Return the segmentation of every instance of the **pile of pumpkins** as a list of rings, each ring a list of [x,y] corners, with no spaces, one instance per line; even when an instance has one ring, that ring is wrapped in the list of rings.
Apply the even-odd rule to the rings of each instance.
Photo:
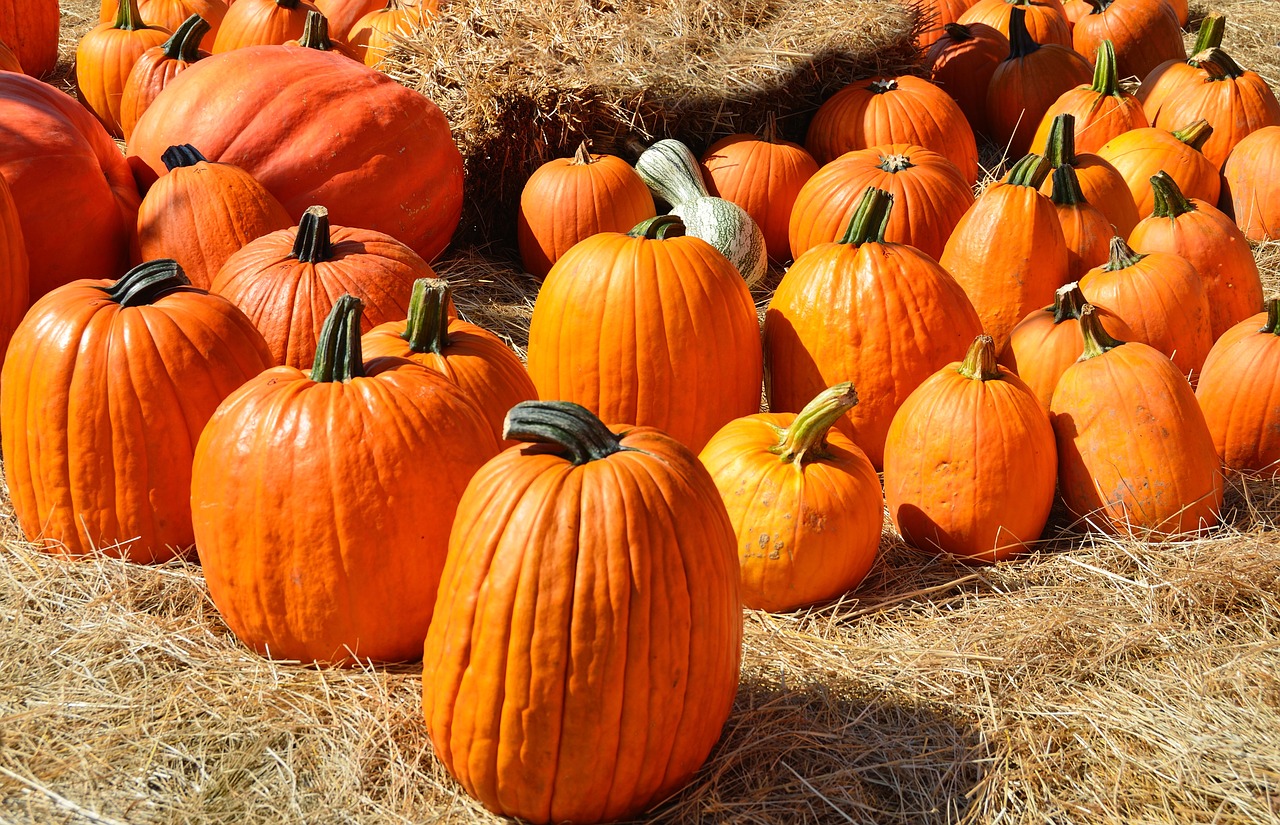
[[[429,262],[446,247],[461,215],[462,160],[437,106],[372,69],[390,41],[430,19],[432,5],[272,0],[104,1],[103,20],[78,49],[79,102],[24,74],[50,69],[47,0],[0,0],[21,10],[0,15],[0,166],[0,444],[14,511],[27,538],[51,552],[162,562],[195,547],[214,602],[238,638],[265,655],[308,662],[423,660],[423,713],[437,754],[466,790],[493,810],[537,822],[596,822],[630,816],[671,795],[705,762],[733,706],[741,654],[743,607],[785,611],[836,598],[859,585],[879,551],[885,509],[908,544],[975,562],[1000,561],[1036,545],[1057,494],[1086,527],[1141,538],[1187,535],[1217,524],[1225,472],[1273,473],[1280,464],[1280,300],[1265,303],[1249,240],[1280,239],[1280,106],[1266,84],[1223,52],[1223,18],[1206,17],[1191,57],[1181,43],[1187,6],[1163,0],[936,0],[925,74],[857,80],[820,107],[801,146],[778,138],[775,124],[713,144],[700,159],[678,140],[657,140],[634,164],[582,148],[533,172],[520,202],[518,251],[539,286],[525,365],[501,339],[461,318]],[[1007,146],[1016,163],[980,194],[976,132]],[[772,262],[787,268],[760,324],[750,290]],[[1133,96],[1118,81],[1145,77]]]

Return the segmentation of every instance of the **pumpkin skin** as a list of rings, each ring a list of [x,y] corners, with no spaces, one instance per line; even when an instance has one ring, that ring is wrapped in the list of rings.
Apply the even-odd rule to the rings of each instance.
[[[608,430],[577,406],[542,402],[513,409],[507,436],[553,443],[508,448],[474,475],[459,506],[435,615],[423,646],[423,712],[436,754],[469,794],[493,811],[536,823],[613,821],[639,813],[685,784],[706,759],[729,715],[738,685],[743,622],[732,529],[712,479],[689,450],[653,428],[618,425]]]
[[[430,620],[452,521],[467,479],[499,450],[483,418],[463,392],[438,373],[399,358],[362,359],[359,342],[359,300],[343,295],[335,305],[311,372],[287,366],[269,369],[249,380],[219,406],[196,444],[190,489],[197,548],[213,602],[239,640],[264,655],[310,662],[399,661],[417,657]]]
[[[877,556],[883,521],[883,501],[878,475],[863,451],[833,426],[858,400],[853,385],[845,382],[822,392],[799,413],[760,413],[728,422],[706,445],[698,457],[712,477],[725,504],[736,537],[743,606],[770,611],[785,611],[832,599],[859,586]]]
[[[868,187],[888,191],[894,198],[894,206],[884,235],[887,242],[912,246],[936,259],[940,257],[947,241],[959,220],[974,201],[972,190],[953,163],[935,152],[907,144],[892,144],[847,153],[819,170],[798,193],[790,218],[790,246],[797,256],[819,244],[835,242],[843,235]]]
[[[462,213],[462,159],[442,112],[427,98],[356,62],[312,49],[247,48],[199,62],[173,80],[140,119],[129,146],[130,160],[144,180],[164,173],[161,155],[169,146],[189,143],[198,147],[210,161],[229,162],[246,170],[275,196],[296,220],[313,203],[330,203],[335,223],[361,226],[393,236],[430,261],[446,247]],[[237,83],[225,83],[228,76],[240,78]]]
[[[1274,477],[1280,470],[1280,393],[1277,387],[1280,363],[1280,298],[1267,301],[1267,310],[1242,321],[1223,334],[1210,352],[1196,389],[1196,396],[1212,436],[1215,449],[1228,470]]]
[[[1151,180],[1156,203],[1153,214],[1139,223],[1129,238],[1130,247],[1140,253],[1165,252],[1180,256],[1194,267],[1205,288],[1210,314],[1211,339],[1215,341],[1230,328],[1252,315],[1263,302],[1263,291],[1258,267],[1246,237],[1231,219],[1212,205],[1203,201],[1186,198],[1178,188],[1176,182],[1163,171]]]
[[[13,336],[0,378],[0,426],[6,477],[18,521],[28,539],[47,552],[76,556],[98,553],[137,562],[162,562],[181,554],[194,542],[189,498],[194,441],[219,403],[238,386],[269,365],[270,356],[261,337],[243,314],[223,298],[190,288],[174,261],[155,261],[137,268],[118,281],[84,279],[58,288],[35,303]]]
[[[114,142],[93,116],[75,100],[49,85],[15,73],[0,74],[0,123],[4,124],[7,136],[0,144],[0,175],[6,179],[18,211],[30,266],[30,297],[33,301],[55,287],[84,276],[113,277],[124,272],[129,261],[129,240],[136,218],[139,197],[131,174]]]
[[[21,73],[23,72],[18,56],[11,48],[2,41],[0,41],[0,70]]]
[[[147,49],[138,59],[125,80],[120,105],[120,128],[126,140],[130,137],[139,117],[164,87],[177,75],[196,61],[210,55],[197,47],[210,25],[198,15],[193,15],[175,29],[173,34],[164,44]]]
[[[1209,14],[1202,20],[1195,43],[1187,60],[1168,59],[1148,73],[1136,91],[1136,95],[1143,105],[1144,111],[1149,121],[1154,121],[1165,101],[1185,85],[1201,83],[1208,78],[1208,72],[1200,69],[1200,56],[1209,49],[1221,47],[1225,31],[1225,17],[1220,14]]]
[[[604,419],[657,427],[696,451],[726,422],[759,410],[761,367],[758,324],[754,301],[736,268],[707,242],[693,236],[672,236],[683,228],[677,216],[660,216],[641,223],[629,233],[599,233],[576,245],[553,266],[538,295],[530,324],[527,368],[541,398],[568,400],[586,407]]]
[[[39,77],[54,70],[58,57],[60,14],[58,0],[0,0],[0,39],[13,50],[26,73],[34,77]]]
[[[1187,380],[1164,354],[1143,344],[1115,342],[1096,324],[1089,307],[1080,318],[1085,337],[1084,355],[1064,373],[1053,395],[1050,415],[1058,446],[1060,494],[1071,513],[1107,533],[1140,537],[1183,534],[1215,525],[1219,521],[1224,482],[1210,432]]]
[[[917,42],[921,49],[931,49],[937,41],[946,37],[946,27],[957,22],[962,15],[978,1],[976,0],[924,0],[919,5],[921,21],[927,21],[927,27],[918,35]]]
[[[1075,169],[1068,165],[1061,165],[1054,170],[1052,200],[1062,229],[1067,257],[1067,277],[1072,281],[1076,281],[1093,268],[1106,263],[1109,257],[1109,243],[1115,232],[1108,218],[1084,198]]]
[[[134,65],[148,49],[161,45],[172,35],[169,30],[145,24],[138,10],[137,0],[128,0],[120,8],[114,23],[102,23],[86,34],[77,45],[75,77],[77,96],[114,138],[124,135],[120,124],[122,98],[126,81]]]
[[[253,46],[280,45],[302,36],[308,12],[319,10],[308,0],[237,0],[230,7],[216,36],[211,51],[217,54]]]
[[[647,186],[631,165],[618,156],[590,154],[585,141],[571,158],[552,159],[534,171],[522,191],[517,219],[517,240],[522,263],[527,271],[539,280],[544,279],[554,263],[578,242],[600,232],[626,232],[639,223],[657,214],[654,200]]]
[[[1221,178],[1218,168],[1199,150],[1213,130],[1205,121],[1201,120],[1173,134],[1160,128],[1137,129],[1112,139],[1098,151],[1098,155],[1115,167],[1123,177],[1131,192],[1140,215],[1151,215],[1155,205],[1149,178],[1161,171],[1167,171],[1187,197],[1200,199],[1208,203],[1217,203],[1220,194]]]
[[[22,235],[19,212],[4,177],[0,177],[0,362],[2,362],[11,337],[29,306],[29,262]]]
[[[138,10],[148,24],[176,33],[179,27],[193,15],[198,15],[207,22],[209,28],[197,36],[197,48],[207,52],[212,48],[216,35],[227,12],[228,4],[222,0],[138,0]],[[100,23],[113,22],[118,14],[119,0],[101,0]]]
[[[1032,146],[1042,146],[1047,142],[1054,119],[1061,113],[1071,113],[1075,118],[1075,144],[1078,152],[1094,153],[1112,138],[1131,130],[1151,126],[1137,97],[1122,90],[1118,83],[1114,50],[1110,41],[1103,41],[1095,60],[1094,78],[1092,84],[1078,87],[1065,93],[1049,107],[1032,141]]]
[[[766,310],[764,329],[767,398],[771,412],[796,412],[826,387],[849,380],[859,389],[861,401],[836,425],[864,451],[877,469],[882,465],[884,442],[894,413],[916,386],[943,365],[961,356],[968,343],[983,330],[978,316],[959,283],[931,257],[914,248],[884,241],[884,227],[891,216],[893,200],[889,193],[869,188],[841,242],[814,246],[798,258],[784,276]]]
[[[1115,47],[1117,71],[1120,77],[1136,76],[1143,79],[1154,69],[1167,60],[1185,60],[1187,56],[1177,13],[1167,0],[1087,0],[1094,8],[1090,14],[1078,20],[1072,31],[1072,45],[1081,55],[1095,55],[1104,40],[1110,40]]]
[[[1045,157],[1054,169],[1066,165],[1073,168],[1084,199],[1099,209],[1115,229],[1115,233],[1127,237],[1140,220],[1136,203],[1125,179],[1116,168],[1096,154],[1077,154],[1075,149],[1074,116],[1065,112],[1055,117],[1044,150]],[[1052,196],[1053,178],[1051,174],[1041,186],[1040,193]]]
[[[229,258],[251,242],[267,234],[290,227],[293,221],[276,199],[244,171],[230,164],[207,162],[194,146],[170,147],[164,156],[170,171],[151,188],[139,206],[137,232],[141,259],[172,258],[180,262],[193,285],[209,290],[216,275]]]
[[[1033,39],[1038,43],[1059,45],[1070,48],[1072,44],[1070,30],[1061,0],[980,0],[957,21],[964,25],[982,23],[991,26],[1001,32],[1006,38],[1010,38],[1012,29],[1011,19],[1019,9],[1025,16],[1026,26]]]
[[[315,0],[315,5],[327,20],[330,35],[337,40],[346,41],[356,24],[367,15],[380,9],[385,5],[385,0]]]
[[[804,145],[821,166],[847,152],[885,144],[905,143],[922,146],[943,155],[953,162],[970,185],[977,181],[978,167],[977,145],[972,130],[959,107],[949,95],[927,80],[906,75],[894,77],[878,77],[849,84],[823,103],[811,121]]]
[[[985,109],[987,91],[996,68],[1009,54],[1010,45],[1006,36],[996,29],[983,23],[964,25],[952,23],[947,25],[942,36],[929,48],[925,62],[931,80],[950,95],[956,102],[975,132],[985,133],[989,131]]]
[[[1242,140],[1233,151],[1224,168],[1223,182],[1225,202],[1229,203],[1235,220],[1248,239],[1255,242],[1280,239],[1280,125],[1261,129]]]
[[[885,447],[885,499],[895,527],[909,545],[926,550],[940,550],[966,561],[999,561],[1025,551],[1043,532],[1054,500],[1057,477],[1056,444],[1048,416],[1031,389],[1014,373],[997,364],[993,339],[979,335],[962,362],[951,363],[928,378],[909,396],[893,419]]]
[[[371,11],[357,21],[351,28],[348,41],[358,58],[371,67],[376,67],[395,45],[396,38],[410,38],[415,32],[428,25],[438,12],[438,3],[432,0],[411,6],[399,0],[387,0],[385,7]]]

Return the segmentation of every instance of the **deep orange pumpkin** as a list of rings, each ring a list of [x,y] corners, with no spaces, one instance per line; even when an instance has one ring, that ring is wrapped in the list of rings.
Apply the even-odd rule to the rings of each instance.
[[[4,179],[0,176],[0,362],[2,362],[11,337],[29,306],[29,262],[23,239],[18,208]]]
[[[1280,298],[1271,298],[1262,313],[1247,318],[1224,333],[1208,355],[1196,391],[1197,399],[1206,419],[1217,452],[1227,469],[1240,472],[1273,476],[1280,472],[1280,366]]]
[[[308,12],[318,10],[310,0],[236,0],[229,9],[217,34],[212,49],[214,55],[253,46],[279,45],[299,38],[303,33]]]
[[[393,47],[399,38],[410,38],[416,31],[428,25],[438,12],[438,2],[431,0],[411,5],[401,0],[387,0],[385,7],[371,11],[357,21],[350,30],[348,42],[362,61],[371,68],[377,66]]]
[[[1167,172],[1187,196],[1216,204],[1220,193],[1221,178],[1218,167],[1202,153],[1201,149],[1213,131],[1206,121],[1200,120],[1174,133],[1155,127],[1134,130],[1114,138],[1098,150],[1098,155],[1110,163],[1120,172],[1129,188],[1140,215],[1150,215],[1155,207],[1150,178],[1161,170]]]
[[[1105,215],[1117,234],[1127,237],[1140,219],[1133,197],[1124,178],[1114,166],[1094,153],[1077,154],[1075,148],[1074,115],[1062,114],[1054,118],[1044,150],[1044,155],[1054,169],[1064,165],[1070,166],[1075,172],[1081,192],[1089,203],[1094,205]],[[1041,186],[1041,194],[1052,195],[1053,179],[1050,175]]]
[[[0,0],[0,39],[13,50],[26,73],[34,77],[38,77],[53,71],[57,63],[58,53],[60,14],[58,0]]]
[[[1208,79],[1208,73],[1200,69],[1199,59],[1208,49],[1221,47],[1225,31],[1225,16],[1218,14],[1209,14],[1201,21],[1196,41],[1187,60],[1172,59],[1162,63],[1146,75],[1136,93],[1137,98],[1143,103],[1144,111],[1149,121],[1154,121],[1166,99],[1187,84],[1198,84]]]
[[[77,44],[75,81],[78,96],[112,136],[119,137],[123,134],[120,122],[122,99],[127,78],[135,64],[148,49],[161,45],[172,35],[170,30],[146,24],[139,13],[137,0],[128,0],[120,6],[114,22],[100,24],[85,35]]]
[[[957,103],[975,132],[988,133],[985,109],[987,91],[996,68],[1009,54],[1010,45],[1006,36],[994,28],[982,23],[964,25],[953,23],[946,25],[944,34],[929,49],[925,61],[931,80],[951,96]]]
[[[1065,164],[1055,168],[1052,177],[1053,188],[1051,197],[1062,229],[1067,256],[1067,277],[1072,281],[1076,281],[1094,267],[1102,265],[1108,260],[1110,240],[1116,232],[1105,214],[1088,202],[1083,195],[1075,169]]]
[[[202,38],[209,28],[209,24],[200,16],[192,15],[175,29],[173,34],[164,44],[147,49],[138,59],[125,79],[120,106],[120,128],[126,140],[130,137],[138,119],[164,87],[177,75],[196,61],[210,55],[198,48]]]
[[[1177,13],[1167,0],[1086,0],[1093,8],[1092,12],[1078,20],[1072,31],[1072,45],[1081,55],[1094,56],[1104,40],[1110,40],[1115,48],[1118,76],[1144,78],[1154,69],[1168,60],[1185,60],[1187,56]]]
[[[1061,113],[1071,113],[1075,119],[1075,145],[1078,152],[1093,153],[1112,138],[1131,130],[1151,126],[1138,99],[1120,88],[1117,77],[1114,50],[1110,41],[1103,41],[1097,54],[1092,85],[1080,86],[1065,93],[1049,107],[1032,141],[1033,146],[1042,146],[1047,142],[1054,119]]]
[[[1224,201],[1229,203],[1235,220],[1250,241],[1280,240],[1280,125],[1261,129],[1242,140],[1233,151],[1224,168]]]
[[[222,21],[227,12],[228,4],[222,0],[138,0],[138,10],[148,24],[176,33],[179,27],[193,15],[198,15],[207,22],[208,28],[197,36],[197,48],[206,51],[211,50]],[[100,22],[105,23],[116,20],[119,8],[119,0],[101,0]]]
[[[1061,45],[1069,48],[1071,44],[1071,33],[1061,0],[981,0],[959,18],[958,22],[965,25],[980,23],[992,26],[1011,40],[1012,18],[1018,11],[1025,16],[1026,27],[1036,43]]]

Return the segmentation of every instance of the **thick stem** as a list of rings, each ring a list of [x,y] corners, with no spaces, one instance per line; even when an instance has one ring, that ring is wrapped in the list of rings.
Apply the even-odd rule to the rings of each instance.
[[[509,410],[504,420],[503,439],[554,445],[574,466],[605,458],[624,449],[618,436],[608,429],[591,411],[575,403],[564,401],[525,401],[517,404]]]
[[[1074,130],[1075,126],[1075,116],[1069,113],[1064,113],[1056,116],[1052,122],[1045,149],[1045,157],[1054,169],[1063,165],[1076,166],[1076,159]]]
[[[120,0],[117,11],[114,28],[118,30],[135,31],[148,28],[141,16],[137,0]]]
[[[957,23],[948,23],[943,26],[946,35],[956,42],[965,42],[974,39],[971,29],[967,26]]]
[[[328,212],[325,207],[316,205],[308,208],[302,217],[291,255],[300,261],[314,264],[331,259],[332,253]]]
[[[199,43],[210,28],[210,24],[197,14],[192,14],[177,27],[171,36],[161,47],[167,59],[189,63],[199,60]]]
[[[179,168],[189,167],[201,162],[207,162],[206,158],[192,144],[172,145],[162,153],[162,161],[169,172]]]
[[[1101,355],[1110,350],[1125,343],[1112,337],[1103,327],[1095,307],[1086,303],[1080,312],[1080,322],[1084,343],[1083,353],[1080,360],[1086,360]]]
[[[1081,189],[1076,171],[1072,166],[1063,165],[1054,169],[1053,173],[1052,200],[1056,206],[1077,206],[1087,203],[1084,195]]]
[[[1172,133],[1175,138],[1199,151],[1203,151],[1203,147],[1213,133],[1213,127],[1203,118],[1182,129]]]
[[[1040,49],[1041,45],[1034,40],[1026,25],[1026,11],[1022,6],[1017,6],[1011,10],[1009,39],[1010,43],[1009,60],[1024,58]]]
[[[1267,320],[1264,326],[1258,332],[1271,334],[1280,335],[1280,297],[1272,297],[1266,301]]]
[[[1217,48],[1222,45],[1225,28],[1225,16],[1220,14],[1211,14],[1202,19],[1194,46],[1191,52],[1193,56],[1212,48]]]
[[[133,307],[153,304],[162,297],[176,291],[184,291],[192,289],[189,279],[177,261],[170,259],[160,259],[144,263],[130,270],[109,287],[97,287],[107,294],[108,298],[123,307]]]
[[[780,143],[779,138],[776,114],[772,111],[767,111],[765,117],[765,121],[761,136],[766,143],[773,144]]]
[[[1115,49],[1112,40],[1103,40],[1096,53],[1096,61],[1091,90],[1100,95],[1121,96],[1117,74]]]
[[[405,332],[401,337],[408,342],[412,352],[442,354],[449,345],[448,326],[449,284],[442,279],[422,278],[414,281]]]
[[[1134,251],[1128,244],[1122,236],[1116,235],[1110,240],[1110,254],[1108,262],[1103,268],[1107,272],[1119,271],[1137,265],[1146,255]]]
[[[1063,323],[1069,320],[1079,320],[1083,308],[1087,302],[1077,282],[1071,282],[1055,290],[1055,300],[1052,310],[1054,314],[1054,321],[1055,325]]]
[[[1175,219],[1186,213],[1196,211],[1197,207],[1186,197],[1172,177],[1162,170],[1150,178],[1154,199],[1154,209],[1153,213],[1155,217]]]
[[[870,242],[883,243],[894,200],[893,195],[886,191],[868,186],[860,200],[844,236],[840,239],[839,243],[859,245]]]
[[[592,156],[588,144],[588,140],[584,139],[580,144],[575,152],[571,165],[588,165],[597,161]]]
[[[1014,165],[1009,174],[1007,181],[1008,185],[1026,186],[1038,190],[1050,173],[1053,167],[1043,156],[1032,153],[1025,156]]]
[[[958,370],[959,374],[972,380],[983,381],[998,380],[1003,378],[997,363],[997,357],[993,338],[985,333],[975,338]]]
[[[302,35],[298,38],[298,45],[305,48],[309,48],[321,51],[333,51],[334,47],[329,35],[327,18],[320,11],[308,11],[305,21]]]
[[[779,430],[779,443],[769,450],[785,463],[794,463],[798,466],[828,456],[827,434],[840,418],[858,403],[857,393],[851,382],[845,382],[826,389],[808,403],[785,430]]]
[[[362,303],[357,297],[345,293],[338,300],[324,322],[317,343],[317,349],[310,376],[314,382],[345,382],[364,375],[360,334]]]
[[[685,232],[685,227],[682,220],[678,215],[660,215],[643,221],[627,233],[630,237],[654,240],[663,240],[683,236]]]
[[[1245,70],[1237,64],[1235,60],[1220,48],[1214,47],[1196,55],[1197,67],[1207,72],[1209,81],[1222,81],[1238,79],[1245,74]]]
[[[881,154],[878,168],[886,172],[896,174],[914,167],[914,165],[906,154],[885,155]]]

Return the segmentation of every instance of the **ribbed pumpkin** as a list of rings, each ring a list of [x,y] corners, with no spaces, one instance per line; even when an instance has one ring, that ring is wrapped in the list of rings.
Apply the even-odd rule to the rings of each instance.
[[[9,46],[0,40],[0,71],[8,71],[22,73],[23,71],[21,64],[17,55]]]
[[[1209,306],[1204,285],[1193,266],[1181,257],[1167,252],[1135,253],[1121,237],[1112,238],[1110,259],[1105,265],[1091,270],[1080,281],[1080,287],[1088,302],[1107,309],[1125,321],[1134,335],[1134,340],[1149,345],[1171,359],[1183,375],[1197,376],[1213,343]]]
[[[1082,193],[1087,201],[1101,210],[1118,234],[1127,237],[1140,219],[1134,199],[1124,178],[1114,166],[1094,153],[1077,154],[1075,148],[1074,115],[1062,114],[1054,118],[1044,150],[1044,155],[1054,169],[1064,165],[1069,166],[1074,170]],[[1041,194],[1052,195],[1053,179],[1050,175],[1041,186]]]
[[[859,400],[852,384],[846,382],[823,391],[799,413],[760,413],[731,421],[714,436],[698,456],[715,482],[728,511],[737,541],[743,605],[754,609],[785,611],[831,599],[859,586],[877,556],[883,519],[883,504],[879,476],[863,451],[833,426]]]
[[[738,134],[724,138],[711,145],[701,158],[700,165],[710,194],[736,203],[750,214],[762,231],[770,259],[777,263],[789,261],[793,256],[788,237],[788,228],[794,204],[801,189],[818,170],[817,162],[802,146],[778,137],[774,115],[769,113],[762,135]]]
[[[1115,231],[1106,216],[1084,198],[1077,175],[1073,167],[1064,164],[1056,168],[1052,174],[1053,188],[1051,197],[1062,229],[1067,256],[1067,274],[1070,281],[1076,281],[1091,269],[1106,263],[1109,257],[1109,245]]]
[[[955,163],[965,180],[971,184],[977,180],[978,162],[976,142],[971,128],[957,104],[949,95],[927,80],[906,75],[894,77],[884,76],[858,81],[845,87],[822,104],[809,126],[804,144],[820,165],[828,163],[846,152],[887,144],[903,143],[917,145],[936,151]]]
[[[893,209],[893,195],[869,187],[840,242],[816,245],[799,257],[785,274],[769,304],[764,323],[766,390],[771,412],[796,412],[828,386],[850,380],[859,390],[861,402],[837,423],[879,468],[883,460],[884,440],[894,413],[909,394],[934,371],[962,355],[968,343],[982,331],[980,319],[958,282],[931,257],[910,246],[887,242],[884,235]]]
[[[116,145],[95,118],[73,98],[49,85],[12,72],[0,74],[0,119],[6,138],[0,141],[0,175],[6,179],[18,211],[30,266],[30,296],[32,301],[57,286],[87,275],[114,277],[128,269],[129,241],[135,223],[139,198],[132,174]]]
[[[11,337],[29,306],[29,262],[23,239],[18,208],[4,179],[0,175],[0,362],[2,362]]]
[[[7,44],[17,56],[25,72],[35,78],[53,71],[57,63],[58,53],[60,14],[58,0],[0,0],[0,40]]]
[[[964,289],[982,322],[982,329],[995,340],[997,354],[1005,349],[1011,329],[1030,312],[1051,302],[1056,289],[1068,281],[1068,257],[1062,227],[1053,202],[1037,190],[1049,172],[1048,161],[1037,155],[1028,155],[1016,164],[1007,181],[992,184],[965,213],[948,241],[939,262]]]
[[[439,372],[466,392],[486,419],[496,438],[500,438],[503,420],[508,410],[520,402],[537,399],[537,391],[522,362],[500,338],[481,327],[451,316],[452,299],[447,281],[424,277],[414,282],[407,319],[382,323],[364,335],[362,345],[366,358],[390,356],[411,360]]]
[[[49,293],[33,306],[12,338],[0,380],[0,426],[7,481],[16,516],[27,538],[49,552],[78,556],[98,552],[139,562],[164,561],[180,554],[192,544],[191,470],[194,442],[219,403],[238,386],[270,365],[270,357],[262,338],[239,310],[222,298],[191,288],[175,262],[162,259],[134,269],[119,280],[79,280]]]
[[[1075,145],[1078,152],[1093,153],[1111,139],[1133,129],[1151,126],[1143,111],[1141,103],[1135,96],[1120,89],[1115,66],[1115,54],[1110,41],[1103,41],[1096,58],[1092,84],[1078,87],[1065,93],[1049,107],[1031,143],[1038,148],[1046,143],[1054,120],[1061,113],[1071,113],[1075,119]]]
[[[1209,353],[1196,390],[1197,399],[1206,419],[1217,452],[1227,469],[1244,473],[1274,475],[1280,472],[1280,388],[1280,298],[1268,300],[1264,312],[1245,319],[1224,334]]]
[[[138,119],[159,93],[173,78],[196,61],[210,55],[198,48],[203,36],[209,29],[209,23],[197,15],[192,15],[175,29],[173,34],[164,44],[147,49],[138,59],[125,79],[120,106],[120,128],[126,140],[130,137]]]
[[[147,25],[139,13],[137,0],[128,0],[120,6],[114,23],[103,23],[88,32],[79,42],[76,50],[75,73],[76,90],[80,99],[112,136],[119,137],[123,134],[120,122],[122,98],[127,79],[134,65],[148,49],[162,45],[172,33],[167,29]]]
[[[1155,205],[1150,178],[1161,170],[1167,172],[1187,196],[1216,204],[1220,193],[1221,179],[1218,167],[1200,151],[1213,131],[1206,121],[1200,120],[1174,133],[1155,127],[1134,130],[1114,138],[1098,150],[1098,155],[1110,163],[1120,172],[1129,188],[1140,215],[1151,215]]]
[[[1025,17],[1026,28],[1037,43],[1062,45],[1069,48],[1071,44],[1071,35],[1064,9],[1060,0],[980,0],[959,18],[958,22],[964,25],[979,23],[989,25],[1001,32],[1007,38],[1011,38],[1013,16],[1020,11]]]
[[[468,793],[494,812],[535,823],[613,821],[637,814],[676,791],[694,775],[721,734],[736,695],[741,657],[742,614],[733,532],[714,484],[691,451],[655,429],[623,425],[609,429],[577,405],[543,402],[518,406],[510,415],[505,435],[531,444],[507,449],[475,474],[458,508],[436,610],[423,647],[423,711],[435,753]]]
[[[469,398],[439,373],[399,358],[363,359],[360,344],[360,301],[346,294],[336,301],[309,373],[288,365],[266,370],[247,382],[221,403],[196,444],[189,488],[197,548],[211,599],[240,641],[266,655],[309,662],[396,661],[417,658],[431,618],[453,519],[468,479],[499,450],[495,438]]]
[[[376,67],[396,43],[398,38],[407,38],[428,24],[436,16],[438,9],[436,0],[429,0],[411,5],[401,0],[387,0],[385,7],[368,12],[353,25],[348,36],[348,42],[361,60],[370,67]]]
[[[303,33],[308,12],[319,10],[308,0],[236,0],[231,5],[216,36],[212,49],[214,55],[253,46],[279,45],[299,38]]]
[[[1084,17],[1092,13],[1093,7],[1085,0],[1064,0],[1063,4],[1063,8],[1067,21],[1069,30],[1074,32],[1074,28],[1077,22]]]
[[[1110,40],[1115,47],[1117,71],[1120,77],[1136,76],[1143,79],[1156,67],[1168,60],[1183,60],[1187,57],[1177,13],[1167,0],[1086,0],[1094,8],[1091,13],[1077,21],[1072,32],[1072,46],[1082,55],[1095,55],[1104,40]]]
[[[228,3],[223,0],[138,0],[138,9],[144,19],[151,25],[176,33],[181,25],[193,16],[200,16],[210,26],[196,37],[197,48],[206,51],[212,48],[217,32],[228,9]],[[106,23],[116,20],[119,8],[119,0],[101,0],[100,22]]]
[[[1280,239],[1280,125],[1261,129],[1242,140],[1233,151],[1224,168],[1223,181],[1223,200],[1229,204],[1236,222],[1250,241],[1259,241]]]
[[[626,232],[639,223],[656,215],[656,207],[649,189],[631,165],[615,155],[591,154],[584,140],[572,158],[554,159],[543,164],[532,174],[522,190],[517,223],[517,241],[524,270],[542,280],[557,260],[578,242],[600,232]]]
[[[679,234],[684,227],[676,216],[660,216],[643,222],[628,233],[603,232],[581,241],[557,262],[540,289],[531,319],[528,349],[528,370],[541,398],[574,401],[605,420],[657,427],[696,451],[726,422],[759,410],[761,359],[756,309],[745,283],[729,260],[700,238]]]
[[[1210,203],[1185,197],[1174,180],[1162,171],[1150,179],[1156,199],[1154,213],[1139,224],[1129,238],[1130,247],[1140,253],[1167,252],[1181,257],[1193,266],[1204,285],[1210,312],[1211,338],[1216,341],[1228,329],[1252,315],[1262,303],[1263,293],[1258,267],[1246,237],[1230,218]]]
[[[986,133],[988,130],[985,111],[987,91],[996,67],[1009,55],[1010,45],[1006,36],[994,28],[982,23],[962,24],[948,23],[943,34],[929,49],[925,61],[931,80],[951,96],[957,103],[975,132]]]
[[[1225,31],[1225,16],[1218,14],[1209,14],[1201,21],[1196,40],[1188,58],[1184,60],[1173,59],[1165,61],[1147,74],[1136,92],[1136,96],[1143,103],[1144,111],[1149,121],[1154,121],[1166,99],[1187,84],[1200,84],[1208,78],[1207,72],[1200,69],[1199,58],[1210,49],[1221,47]]]
[[[144,198],[138,212],[137,233],[141,259],[172,258],[179,262],[195,287],[208,289],[221,268],[231,256],[253,241],[274,231],[287,229],[294,223],[279,202],[247,173],[232,164],[207,162],[194,146],[172,146],[163,156],[169,172],[152,187]]]
[[[1088,61],[1068,47],[1052,43],[1043,45],[1037,43],[1026,30],[1023,9],[1014,8],[1011,20],[1010,50],[1007,59],[1001,62],[993,74],[987,93],[985,111],[990,136],[1014,158],[1029,152],[1038,125],[1059,98],[1073,88],[1090,83],[1092,68]]]
[[[806,183],[797,196],[790,218],[790,246],[796,257],[818,244],[835,242],[843,236],[868,187],[885,190],[894,196],[894,205],[885,234],[885,241],[914,247],[936,259],[940,257],[947,241],[959,220],[974,201],[972,190],[953,163],[935,152],[907,144],[891,144],[847,153],[823,167]]]
[[[1080,316],[1085,345],[1082,357],[1065,371],[1053,396],[1050,415],[1058,447],[1060,493],[1070,512],[1107,533],[1144,537],[1153,534],[1179,535],[1217,524],[1223,498],[1223,478],[1208,427],[1186,379],[1164,354],[1143,344],[1118,342],[1105,332],[1089,306]]]
[[[929,377],[907,399],[894,417],[886,442],[884,474],[886,502],[895,527],[908,544],[924,550],[940,550],[968,561],[999,561],[1026,550],[1043,532],[1055,495],[1057,468],[1054,434],[1047,415],[1031,389],[1016,374],[997,364],[994,341],[988,335],[977,336],[963,361],[951,363]]]

